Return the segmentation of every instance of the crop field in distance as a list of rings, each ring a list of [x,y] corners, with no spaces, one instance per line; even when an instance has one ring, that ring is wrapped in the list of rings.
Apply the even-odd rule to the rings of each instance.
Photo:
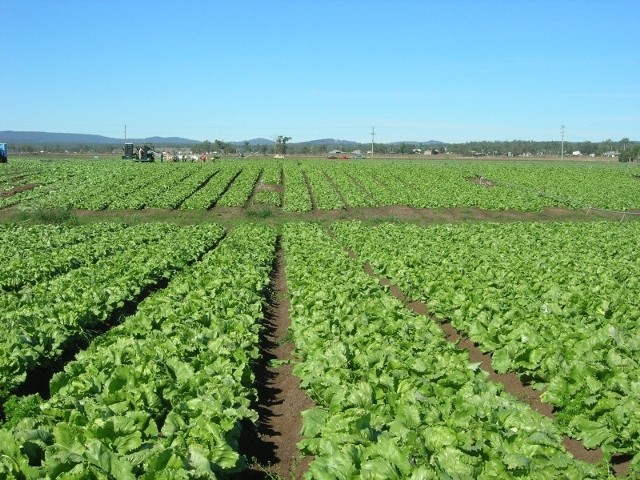
[[[190,163],[141,163],[111,159],[70,159],[39,157],[12,158],[0,167],[0,346],[0,479],[161,479],[587,479],[640,478],[640,165],[620,163],[462,160],[249,158]]]

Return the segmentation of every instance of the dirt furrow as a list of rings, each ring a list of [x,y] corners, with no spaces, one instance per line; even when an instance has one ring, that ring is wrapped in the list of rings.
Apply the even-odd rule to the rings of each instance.
[[[264,329],[261,341],[261,358],[254,370],[256,377],[257,401],[253,406],[260,415],[257,425],[247,424],[243,426],[243,431],[240,441],[240,450],[250,461],[250,469],[239,474],[236,479],[266,479],[270,478],[295,479],[301,478],[312,459],[302,456],[296,445],[302,438],[300,434],[302,422],[301,412],[314,406],[312,401],[299,387],[299,379],[292,374],[292,367],[289,363],[279,364],[290,360],[294,347],[289,335],[290,318],[289,314],[290,302],[288,295],[285,267],[284,253],[279,241],[270,286],[270,297],[264,321]]]
[[[314,213],[318,211],[317,206],[317,204],[314,196],[312,187],[311,182],[309,178],[306,173],[307,172],[302,171],[303,178],[305,183],[306,184],[309,196],[312,206],[312,212]]]

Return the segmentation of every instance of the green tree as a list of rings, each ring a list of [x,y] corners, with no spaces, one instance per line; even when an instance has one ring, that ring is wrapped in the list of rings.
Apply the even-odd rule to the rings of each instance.
[[[318,145],[314,145],[312,148],[312,153],[317,154],[324,155],[327,151],[327,146],[324,144],[320,144]]]
[[[223,141],[216,139],[214,142],[215,147],[215,151],[216,151],[219,153],[223,153],[224,151],[224,145],[225,145]]]
[[[622,150],[626,150],[627,146],[629,143],[629,138],[625,137],[626,138],[622,138],[619,143],[620,143],[621,149]]]
[[[636,146],[629,148],[624,149],[619,155],[619,162],[631,162],[640,160],[640,145],[636,145]]]
[[[278,136],[276,139],[276,153],[286,154],[287,148],[287,142],[293,137],[283,136]]]

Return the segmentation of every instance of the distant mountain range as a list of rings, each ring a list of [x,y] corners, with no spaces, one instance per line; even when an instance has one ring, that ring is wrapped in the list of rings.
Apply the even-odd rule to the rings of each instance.
[[[99,135],[87,134],[41,132],[35,131],[0,131],[0,143],[23,145],[102,145],[108,144],[119,145],[124,143],[124,138],[113,138]],[[143,138],[128,138],[127,142],[138,144],[150,144],[158,146],[169,146],[192,145],[201,143],[201,141],[179,137],[161,137],[156,136]],[[302,142],[289,142],[294,145],[306,146],[325,145],[333,147],[340,147],[346,149],[364,144],[357,142],[327,138]],[[264,138],[255,138],[250,140],[226,142],[236,146],[243,146],[246,142],[251,146],[257,146],[264,145],[273,146],[275,141]],[[434,145],[442,145],[442,142],[431,140],[426,142],[393,142],[389,145],[411,144]]]
[[[75,145],[82,144],[114,144],[119,145],[124,143],[123,138],[112,138],[99,135],[87,134],[59,133],[28,131],[0,131],[0,143],[26,144],[49,145],[56,145],[71,144]],[[141,144],[139,143],[170,145],[188,145],[200,143],[199,141],[187,139],[179,137],[149,137],[145,138],[135,138],[127,139],[127,142]]]

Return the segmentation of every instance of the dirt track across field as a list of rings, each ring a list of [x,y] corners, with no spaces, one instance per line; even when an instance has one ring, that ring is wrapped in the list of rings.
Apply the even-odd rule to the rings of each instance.
[[[256,426],[244,425],[239,449],[250,461],[250,469],[240,474],[237,479],[266,479],[275,477],[290,480],[301,478],[312,459],[302,456],[295,444],[302,439],[300,434],[302,422],[301,412],[314,406],[313,401],[299,388],[299,379],[292,375],[292,364],[272,365],[272,361],[289,361],[294,348],[288,334],[290,323],[289,311],[290,303],[287,292],[284,254],[278,243],[270,287],[270,301],[267,308],[261,344],[261,359],[254,369],[258,399],[254,407],[259,412],[259,420]]]
[[[365,207],[351,207],[347,210],[316,210],[314,202],[314,210],[310,212],[286,212],[279,208],[265,206],[235,207],[215,207],[209,210],[194,211],[188,210],[145,209],[139,210],[104,210],[98,211],[76,210],[64,210],[65,218],[70,218],[77,223],[86,223],[112,221],[134,224],[155,221],[162,221],[186,224],[217,222],[227,225],[245,221],[261,222],[278,225],[290,221],[310,221],[324,223],[339,221],[358,220],[375,223],[386,222],[409,222],[421,225],[446,223],[531,221],[538,222],[567,221],[595,221],[599,220],[624,221],[640,220],[640,212],[632,212],[623,217],[620,213],[595,210],[577,210],[561,208],[549,208],[542,211],[528,212],[513,210],[493,211],[483,210],[475,207],[436,209],[423,209],[405,206]],[[19,210],[15,207],[0,209],[0,222],[23,222],[42,223],[42,217],[47,215],[48,210],[32,212]]]

